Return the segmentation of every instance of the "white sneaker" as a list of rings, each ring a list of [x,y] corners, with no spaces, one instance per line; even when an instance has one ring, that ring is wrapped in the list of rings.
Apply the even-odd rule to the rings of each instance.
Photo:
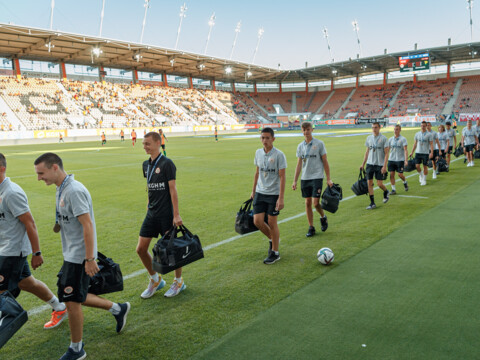
[[[157,282],[156,282],[151,279],[150,280],[147,289],[142,292],[141,297],[141,298],[146,299],[152,297],[156,291],[164,287],[166,284],[165,280],[164,280],[160,277],[159,281]]]
[[[433,171],[432,178],[432,179],[436,179],[437,177],[437,175],[435,171]]]
[[[468,162],[467,165],[467,167],[471,167],[471,162]]]
[[[421,186],[425,186],[427,184],[426,179],[423,179],[421,183],[420,184]]]
[[[421,172],[419,175],[419,183],[421,184],[423,179],[423,175]]]
[[[177,295],[186,288],[186,285],[184,284],[183,277],[182,280],[180,283],[175,280],[175,278],[170,288],[164,295],[166,297],[173,297]]]
[[[474,166],[474,162],[472,160],[471,165],[472,168]]]

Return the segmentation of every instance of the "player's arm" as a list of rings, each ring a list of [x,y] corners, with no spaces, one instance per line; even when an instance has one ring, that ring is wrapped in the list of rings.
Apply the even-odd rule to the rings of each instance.
[[[441,146],[439,141],[438,138],[435,140],[439,150],[441,150]]]
[[[457,146],[457,136],[455,131],[454,139],[455,149]]]
[[[94,230],[92,221],[88,212],[77,217],[78,220],[81,224],[83,228],[84,239],[86,252],[85,257],[86,261],[85,262],[85,273],[91,277],[95,275],[99,270],[98,266],[96,261],[90,259],[95,259],[94,248]]]
[[[251,198],[253,199],[254,196],[256,191],[256,188],[259,176],[259,169],[257,165],[256,170],[254,177],[253,190],[252,188]]]
[[[447,139],[447,143],[444,151],[443,152],[444,155],[446,155],[448,151],[450,144],[448,137]]]
[[[363,163],[362,164],[360,168],[361,169],[363,169],[364,168],[368,158],[369,153],[369,149],[367,146],[366,151],[364,157]]]
[[[408,162],[408,147],[406,144],[404,147],[405,166],[406,166]]]
[[[434,150],[433,145],[433,141],[430,141],[430,151],[429,158],[433,159],[433,152]]]
[[[178,198],[178,193],[176,187],[176,183],[175,179],[169,181],[168,182],[170,193],[173,209],[173,214],[174,216],[173,221],[175,226],[179,226],[183,224],[182,218],[181,217],[179,213]]]
[[[280,184],[280,193],[277,201],[276,208],[279,211],[283,209],[284,207],[284,197],[286,181],[286,170],[285,168],[279,170]]]
[[[463,135],[462,134],[461,142],[461,146],[464,147],[464,140],[465,136]]]
[[[24,225],[32,248],[33,253],[40,251],[39,238],[38,233],[34,219],[30,212],[27,212],[17,217]],[[42,254],[38,256],[32,256],[31,261],[31,265],[34,270],[43,264],[43,259]]]
[[[381,170],[382,173],[386,173],[387,171],[388,160],[389,156],[389,152],[390,148],[389,147],[385,147],[384,150],[385,155],[384,158],[384,164]]]
[[[412,153],[411,151],[410,156],[414,156],[413,155],[416,149],[417,145],[417,140],[415,140],[414,143],[412,150]]]
[[[296,165],[294,177],[294,181],[292,185],[292,190],[296,190],[297,188],[297,184],[301,169],[302,165],[302,159],[300,158],[298,158],[297,165]]]
[[[331,180],[330,175],[330,171],[329,164],[327,158],[327,154],[323,154],[321,158],[323,163],[325,174],[327,179],[327,183],[329,187],[333,186],[333,182]]]

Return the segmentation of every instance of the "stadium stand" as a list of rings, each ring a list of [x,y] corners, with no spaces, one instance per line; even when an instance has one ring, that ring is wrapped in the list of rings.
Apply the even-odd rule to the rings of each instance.
[[[327,104],[322,108],[320,114],[324,114],[324,118],[331,118],[340,108],[345,101],[352,90],[352,88],[339,88],[341,89],[336,89],[333,95],[329,100]]]
[[[478,76],[472,76],[464,78],[462,84],[460,88],[460,92],[458,97],[453,108],[453,112],[468,113],[476,113],[480,112],[480,75]]]

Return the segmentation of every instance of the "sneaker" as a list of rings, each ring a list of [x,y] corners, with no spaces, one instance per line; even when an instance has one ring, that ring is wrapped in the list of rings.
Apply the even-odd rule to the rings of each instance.
[[[389,194],[390,194],[388,190],[387,189],[384,193],[383,203],[387,203],[389,200]]]
[[[419,183],[421,184],[423,180],[423,174],[419,174]]]
[[[165,279],[164,281],[161,277],[158,282],[154,282],[151,278],[146,290],[141,294],[141,298],[146,299],[152,297],[156,291],[164,287],[166,284]]]
[[[427,183],[425,179],[420,183],[421,186],[425,186]]]
[[[321,228],[322,232],[325,232],[326,231],[328,227],[328,223],[326,215],[322,218],[320,218]]]
[[[409,189],[408,183],[406,182],[405,181],[404,186],[405,191],[408,191]]]
[[[433,171],[432,178],[432,179],[436,179],[437,177],[436,171]]]
[[[471,167],[475,166],[474,165],[474,161],[471,161]]]
[[[397,194],[396,190],[391,190],[389,194],[390,195],[396,195]]]
[[[71,348],[69,347],[67,351],[67,352],[64,353],[60,359],[61,360],[80,360],[85,359],[87,355],[84,349],[84,345],[82,342],[82,346],[80,351],[76,352]]]
[[[184,283],[183,278],[180,284],[179,282],[178,284],[177,280],[174,279],[173,283],[170,288],[164,295],[166,297],[173,297],[177,295],[186,288],[186,285]]]
[[[280,260],[280,255],[275,254],[275,252],[273,251],[271,251],[266,259],[263,260],[264,264],[272,264],[279,260]]]
[[[373,203],[371,204],[367,207],[366,208],[367,210],[371,210],[376,208],[376,204]]]
[[[62,323],[64,319],[68,317],[67,309],[65,307],[65,310],[61,311],[52,311],[51,319],[44,325],[44,329],[52,329],[57,327]]]
[[[471,163],[469,161],[467,164],[467,167],[470,167],[471,165]]]
[[[116,331],[118,333],[120,333],[123,329],[126,324],[127,318],[127,316],[131,308],[131,306],[129,302],[119,304],[121,310],[119,314],[115,315],[114,316],[117,322]]]
[[[306,237],[311,237],[315,235],[315,228],[312,226],[310,226],[306,235]],[[271,250],[271,246],[270,245],[269,252],[270,253],[272,249]]]

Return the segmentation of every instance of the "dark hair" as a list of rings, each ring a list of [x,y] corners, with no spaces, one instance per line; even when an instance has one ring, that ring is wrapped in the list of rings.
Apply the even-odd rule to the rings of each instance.
[[[401,129],[401,125],[400,124],[396,124],[395,127],[396,128],[397,127]]]
[[[145,134],[144,138],[149,137],[151,137],[153,141],[158,142],[156,141],[161,141],[161,139],[159,133],[155,132],[147,132],[149,133]]]
[[[273,139],[274,135],[274,130],[271,128],[267,127],[263,129],[262,129],[261,133],[269,133],[272,137]]]
[[[309,122],[303,122],[301,126],[302,129],[312,128],[313,130],[313,127],[311,123]]]
[[[427,125],[432,125],[431,122],[426,122]]]
[[[426,121],[422,121],[421,124],[423,124],[427,125],[427,122]]]
[[[375,125],[379,125],[377,126],[381,127],[379,122],[375,122],[371,124],[373,125],[371,126]]]
[[[38,165],[42,163],[44,163],[47,168],[49,169],[51,168],[53,164],[58,164],[59,168],[63,170],[63,164],[62,160],[57,154],[53,153],[45,153],[39,157],[35,160],[34,165]]]
[[[451,123],[452,122],[448,121],[444,124],[447,125],[451,125]]]
[[[5,156],[1,153],[0,154],[0,166],[6,167],[7,163],[6,165],[6,160]]]

